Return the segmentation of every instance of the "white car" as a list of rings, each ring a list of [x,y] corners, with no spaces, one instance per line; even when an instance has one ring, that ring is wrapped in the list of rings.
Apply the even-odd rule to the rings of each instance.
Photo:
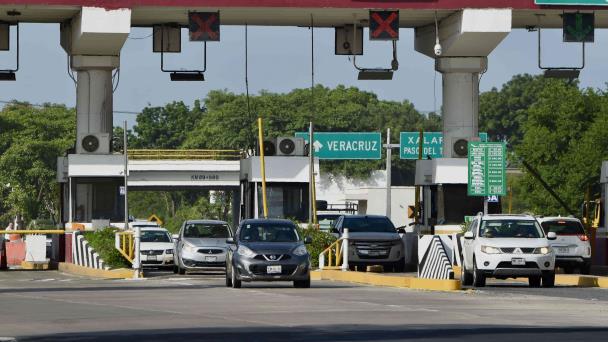
[[[470,224],[468,230],[464,235],[463,248],[463,260],[461,270],[461,281],[463,285],[472,285],[476,287],[485,287],[486,278],[491,277],[501,279],[520,277],[528,277],[530,287],[538,287],[542,284],[545,288],[554,286],[555,276],[555,255],[549,241],[556,239],[556,234],[551,232],[546,235],[535,218],[528,215],[479,215]]]
[[[174,273],[184,274],[188,271],[194,271],[201,270],[212,267],[219,267],[224,268],[226,263],[226,252],[230,248],[225,239],[232,238],[232,231],[227,222],[214,220],[188,220],[183,223],[179,233],[173,236],[175,242],[175,250]]]
[[[142,266],[147,267],[163,267],[172,268],[174,263],[173,258],[174,244],[169,233],[165,228],[159,227],[150,227],[140,228],[141,233],[140,242],[140,258]]]
[[[572,217],[539,217],[537,219],[540,223],[545,233],[554,232],[558,238],[550,243],[556,255],[556,266],[564,269],[565,273],[572,273],[574,269],[579,269],[582,274],[589,274],[591,265],[591,246],[588,237],[580,220]]]

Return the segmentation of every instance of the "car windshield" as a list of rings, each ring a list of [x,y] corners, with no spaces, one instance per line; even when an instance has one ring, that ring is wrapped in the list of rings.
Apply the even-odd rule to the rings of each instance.
[[[565,220],[558,220],[554,221],[547,221],[540,223],[545,233],[554,232],[558,235],[581,235],[585,234],[584,228],[581,223],[577,221]]]
[[[240,240],[247,242],[296,242],[300,240],[296,229],[293,225],[277,223],[278,224],[258,223],[246,224],[241,229],[240,236]]]
[[[141,242],[170,242],[172,241],[168,233],[164,231],[156,231],[145,230],[141,231]]]
[[[541,238],[543,235],[538,224],[535,220],[484,220],[479,231],[479,236],[487,238]]]
[[[194,223],[189,223],[185,225],[183,236],[186,238],[219,238],[224,239],[230,237],[230,228],[225,224]]]
[[[343,228],[349,228],[349,232],[380,232],[378,233],[388,232],[395,233],[396,231],[394,226],[388,218],[384,217],[353,217],[351,218],[344,218]]]

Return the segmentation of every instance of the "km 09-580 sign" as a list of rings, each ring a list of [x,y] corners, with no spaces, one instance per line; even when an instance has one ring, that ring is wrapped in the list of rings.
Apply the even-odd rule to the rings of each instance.
[[[314,150],[314,155],[320,159],[381,159],[381,151],[382,147],[381,140],[381,134],[378,132],[314,132],[312,147]],[[309,138],[309,134],[305,132],[297,132],[295,137],[302,137],[307,143]]]

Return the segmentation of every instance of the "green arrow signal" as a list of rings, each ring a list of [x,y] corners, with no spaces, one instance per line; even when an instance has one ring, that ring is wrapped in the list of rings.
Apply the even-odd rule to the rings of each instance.
[[[585,27],[583,25],[583,15],[580,13],[576,13],[575,16],[575,27],[570,26],[566,27],[566,29],[570,35],[571,35],[578,41],[583,41],[588,34],[593,30],[593,27],[589,26]]]

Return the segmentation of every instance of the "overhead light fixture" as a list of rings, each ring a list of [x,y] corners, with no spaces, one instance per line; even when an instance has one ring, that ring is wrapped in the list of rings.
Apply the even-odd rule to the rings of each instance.
[[[195,72],[171,72],[170,77],[171,81],[204,81],[204,75],[203,73]]]
[[[358,75],[358,80],[392,80],[393,76],[393,71],[390,69],[361,69]]]
[[[16,81],[16,74],[13,72],[0,72],[0,81]]]
[[[578,78],[580,73],[580,69],[545,69],[544,73],[544,77],[547,78],[552,78],[565,79],[572,80]]]

